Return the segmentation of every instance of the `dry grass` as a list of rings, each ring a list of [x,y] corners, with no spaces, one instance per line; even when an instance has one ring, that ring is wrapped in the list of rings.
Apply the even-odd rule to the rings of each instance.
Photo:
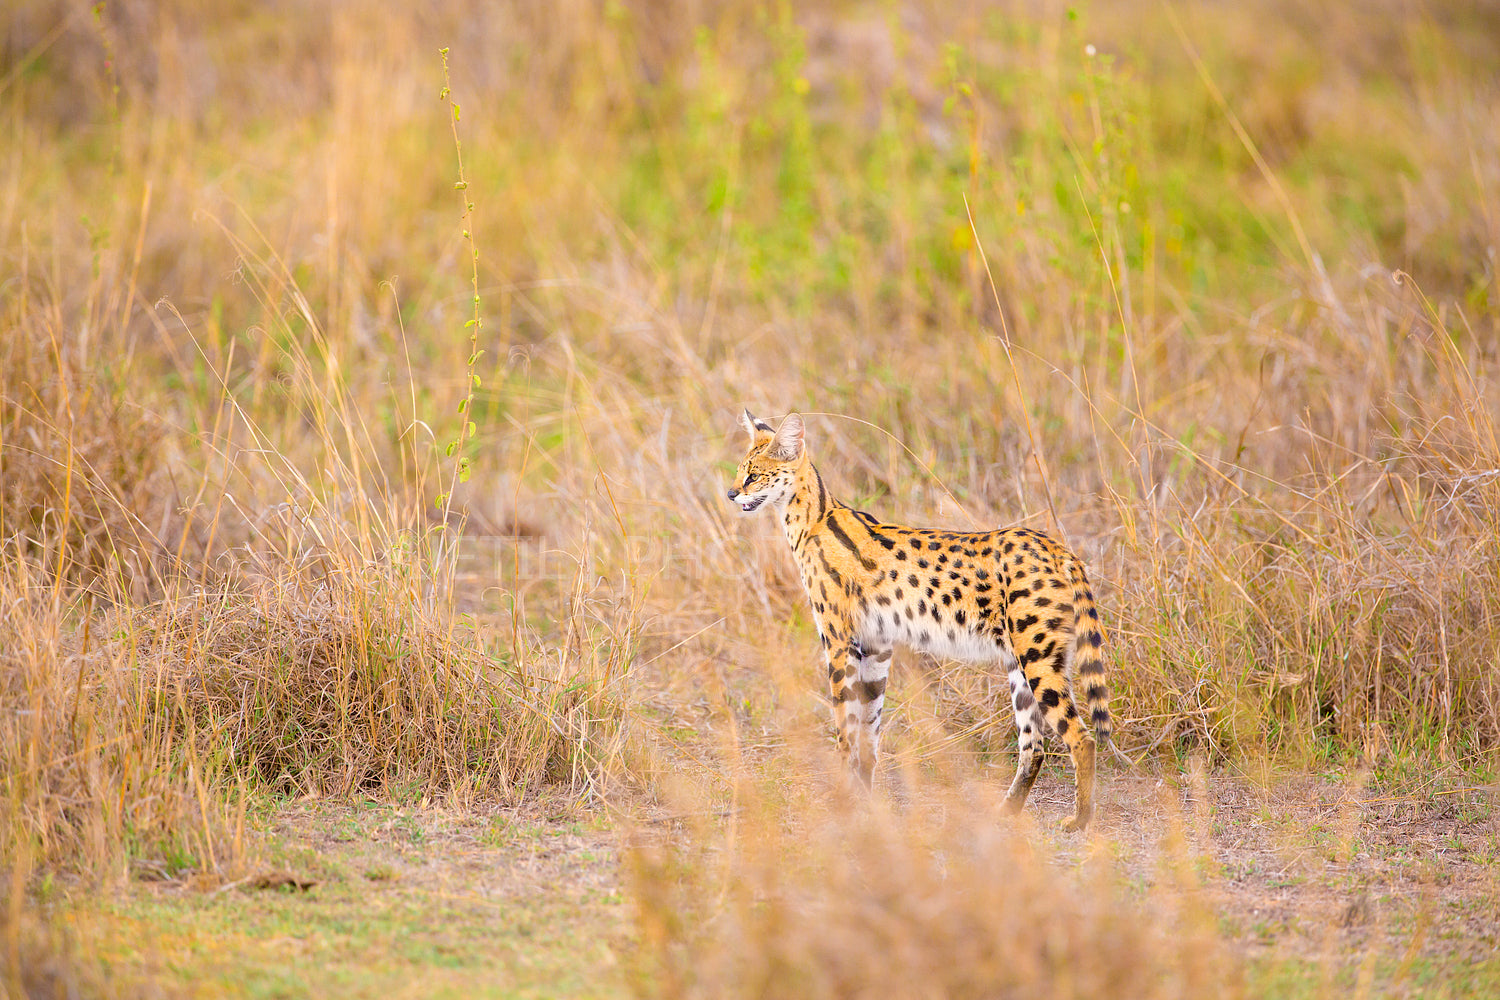
[[[396,785],[422,789],[423,795],[508,796],[551,782],[580,782],[606,755],[608,727],[614,712],[592,680],[606,682],[618,673],[626,651],[615,636],[600,635],[595,658],[581,662],[565,658],[508,663],[508,653],[489,652],[474,638],[446,634],[389,602],[371,600],[374,586],[356,591],[200,594],[144,612],[132,626],[130,640],[139,657],[161,670],[152,685],[181,701],[207,753],[222,755],[227,769],[258,774],[270,787],[290,793],[347,795]]]
[[[634,971],[637,993],[646,996],[868,997],[891,993],[936,997],[1021,996],[1045,983],[1060,996],[1096,996],[1130,982],[1132,995],[1155,997],[1243,996],[1243,972],[1216,933],[1213,913],[1198,901],[1199,887],[1179,830],[1169,823],[1162,833],[1176,844],[1163,854],[1168,867],[1145,898],[1128,888],[1102,840],[1080,860],[1061,860],[1035,825],[1000,823],[997,798],[971,787],[963,797],[931,793],[895,809],[883,801],[870,810],[849,810],[849,802],[798,801],[792,809],[782,793],[745,786],[727,841],[704,835],[646,839],[627,858],[645,950]]]
[[[23,912],[50,873],[83,884],[144,868],[228,879],[256,850],[246,811],[278,794],[514,802],[542,786],[715,815],[740,795],[746,763],[785,777],[789,802],[816,798],[817,780],[776,748],[818,733],[811,628],[779,535],[721,503],[738,408],[810,414],[812,450],[838,494],[895,519],[964,527],[1024,522],[1060,530],[1091,565],[1109,627],[1121,746],[1152,767],[1191,753],[1247,770],[1363,763],[1392,778],[1433,762],[1483,776],[1500,746],[1500,440],[1497,436],[1500,44],[1491,15],[1464,6],[1120,4],[1082,13],[1036,5],[517,4],[482,12],[443,3],[418,15],[367,4],[225,8],[125,0],[97,11],[28,1],[6,14],[0,58],[0,287],[0,761],[5,779],[0,846],[12,889],[12,973]],[[1061,871],[975,810],[836,820],[757,805],[739,827],[740,849],[712,858],[721,829],[690,829],[686,854],[641,855],[643,930],[656,946],[644,992],[776,991],[797,975],[833,994],[867,988],[854,940],[875,940],[906,981],[960,994],[993,976],[1146,977],[1176,995],[1233,966],[1176,876],[1133,896],[1109,866]],[[892,691],[891,782],[918,800],[1005,766],[1012,735],[995,681],[976,668],[901,661]],[[1027,937],[1053,873],[1065,885],[1057,938]],[[1202,968],[1144,923],[1159,916],[1205,957]]]

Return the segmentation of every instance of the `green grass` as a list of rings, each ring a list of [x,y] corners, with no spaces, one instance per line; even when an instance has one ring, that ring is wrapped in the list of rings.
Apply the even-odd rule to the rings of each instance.
[[[1311,959],[1289,959],[1267,955],[1250,960],[1247,981],[1252,995],[1270,1000],[1289,1000],[1355,993],[1372,997],[1423,997],[1440,998],[1492,996],[1500,989],[1500,959],[1477,959],[1456,955],[1438,959],[1419,957],[1409,960],[1393,955],[1350,955],[1344,966],[1331,971],[1326,963]]]
[[[160,988],[199,995],[274,997],[481,996],[485,997],[624,996],[619,955],[624,908],[619,900],[550,897],[537,899],[484,898],[460,892],[402,889],[394,879],[365,885],[337,880],[304,893],[289,891],[151,897],[138,889],[133,898],[85,911],[88,928],[107,944],[97,955],[108,975],[128,979],[148,973]]]
[[[277,997],[483,996],[488,997],[626,996],[624,969],[630,943],[627,905],[612,874],[612,850],[579,846],[579,826],[531,820],[474,830],[475,821],[377,807],[364,809],[296,810],[297,835],[272,838],[264,869],[240,885],[164,884],[138,881],[111,893],[64,893],[47,904],[50,918],[91,943],[88,956],[111,981],[146,983],[169,994]],[[561,851],[570,882],[559,886],[537,875],[537,856],[556,857]],[[305,890],[286,885],[255,889],[257,878],[282,873],[315,885]],[[495,840],[489,832],[514,827],[521,831]]]

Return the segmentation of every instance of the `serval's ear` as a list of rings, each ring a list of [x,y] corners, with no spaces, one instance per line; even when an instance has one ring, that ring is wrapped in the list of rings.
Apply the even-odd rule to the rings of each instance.
[[[773,433],[773,427],[766,421],[755,416],[746,408],[742,413],[740,422],[753,441],[762,435]]]
[[[773,450],[777,458],[786,461],[793,461],[800,457],[803,451],[805,428],[803,419],[798,413],[791,413],[784,419],[773,440]]]

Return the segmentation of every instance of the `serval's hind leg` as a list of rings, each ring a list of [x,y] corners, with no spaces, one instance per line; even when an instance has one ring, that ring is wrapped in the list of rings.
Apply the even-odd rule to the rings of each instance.
[[[1096,764],[1096,740],[1084,731],[1081,725],[1074,725],[1078,738],[1069,748],[1075,772],[1076,786],[1075,812],[1073,817],[1063,825],[1063,829],[1070,832],[1084,830],[1090,821],[1092,814]]]
[[[1020,811],[1037,777],[1042,762],[1041,749],[1043,730],[1043,716],[1025,676],[1018,665],[1013,665],[1008,676],[1012,701],[1018,732],[1018,755],[1017,770],[1003,805],[1004,811],[1012,814]]]
[[[1091,819],[1095,776],[1095,741],[1077,711],[1071,696],[1065,670],[1065,653],[1059,651],[1039,665],[1037,686],[1034,692],[1040,712],[1045,718],[1048,727],[1061,737],[1069,750],[1075,773],[1075,814],[1062,826],[1065,831],[1082,831]]]

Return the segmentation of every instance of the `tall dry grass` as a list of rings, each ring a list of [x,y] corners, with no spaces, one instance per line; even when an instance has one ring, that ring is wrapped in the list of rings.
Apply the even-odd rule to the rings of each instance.
[[[0,168],[0,545],[5,603],[3,856],[18,900],[48,872],[227,871],[254,849],[241,824],[246,795],[351,793],[513,798],[545,782],[662,796],[685,781],[717,809],[733,786],[736,755],[818,727],[810,625],[779,535],[720,502],[739,407],[810,415],[812,451],[840,496],[896,519],[966,527],[1021,522],[1059,529],[1093,567],[1110,633],[1120,744],[1135,757],[1201,750],[1237,762],[1428,759],[1485,767],[1497,746],[1496,289],[1500,45],[1488,15],[1464,5],[1361,7],[1264,1],[1247,10],[1119,4],[1078,12],[1046,5],[517,4],[483,11],[441,4],[413,14],[358,1],[319,8],[119,2],[93,11],[29,1],[8,11],[0,64],[0,121],[11,140]],[[860,988],[859,968],[804,946],[809,913],[881,936],[878,871],[903,872],[936,910],[928,948],[900,958],[912,977],[970,926],[992,934],[1033,913],[1025,852],[962,817],[905,833],[872,820],[846,869],[821,833],[797,862],[830,888],[808,902],[784,876],[748,860],[721,925],[754,936],[776,969],[829,969],[828,990]],[[892,758],[942,779],[1004,761],[1012,738],[1003,693],[983,670],[902,660],[892,692]],[[1183,968],[1150,936],[1076,899],[1063,905],[1073,925],[1112,942],[1109,970]],[[686,993],[743,973],[710,937],[667,936],[658,960]],[[1083,937],[1004,945],[976,962],[1072,963]],[[937,853],[967,874],[998,865],[1014,882],[966,897],[928,863]],[[764,822],[767,851],[785,843],[780,817]],[[698,973],[678,961],[681,950],[713,956]]]

